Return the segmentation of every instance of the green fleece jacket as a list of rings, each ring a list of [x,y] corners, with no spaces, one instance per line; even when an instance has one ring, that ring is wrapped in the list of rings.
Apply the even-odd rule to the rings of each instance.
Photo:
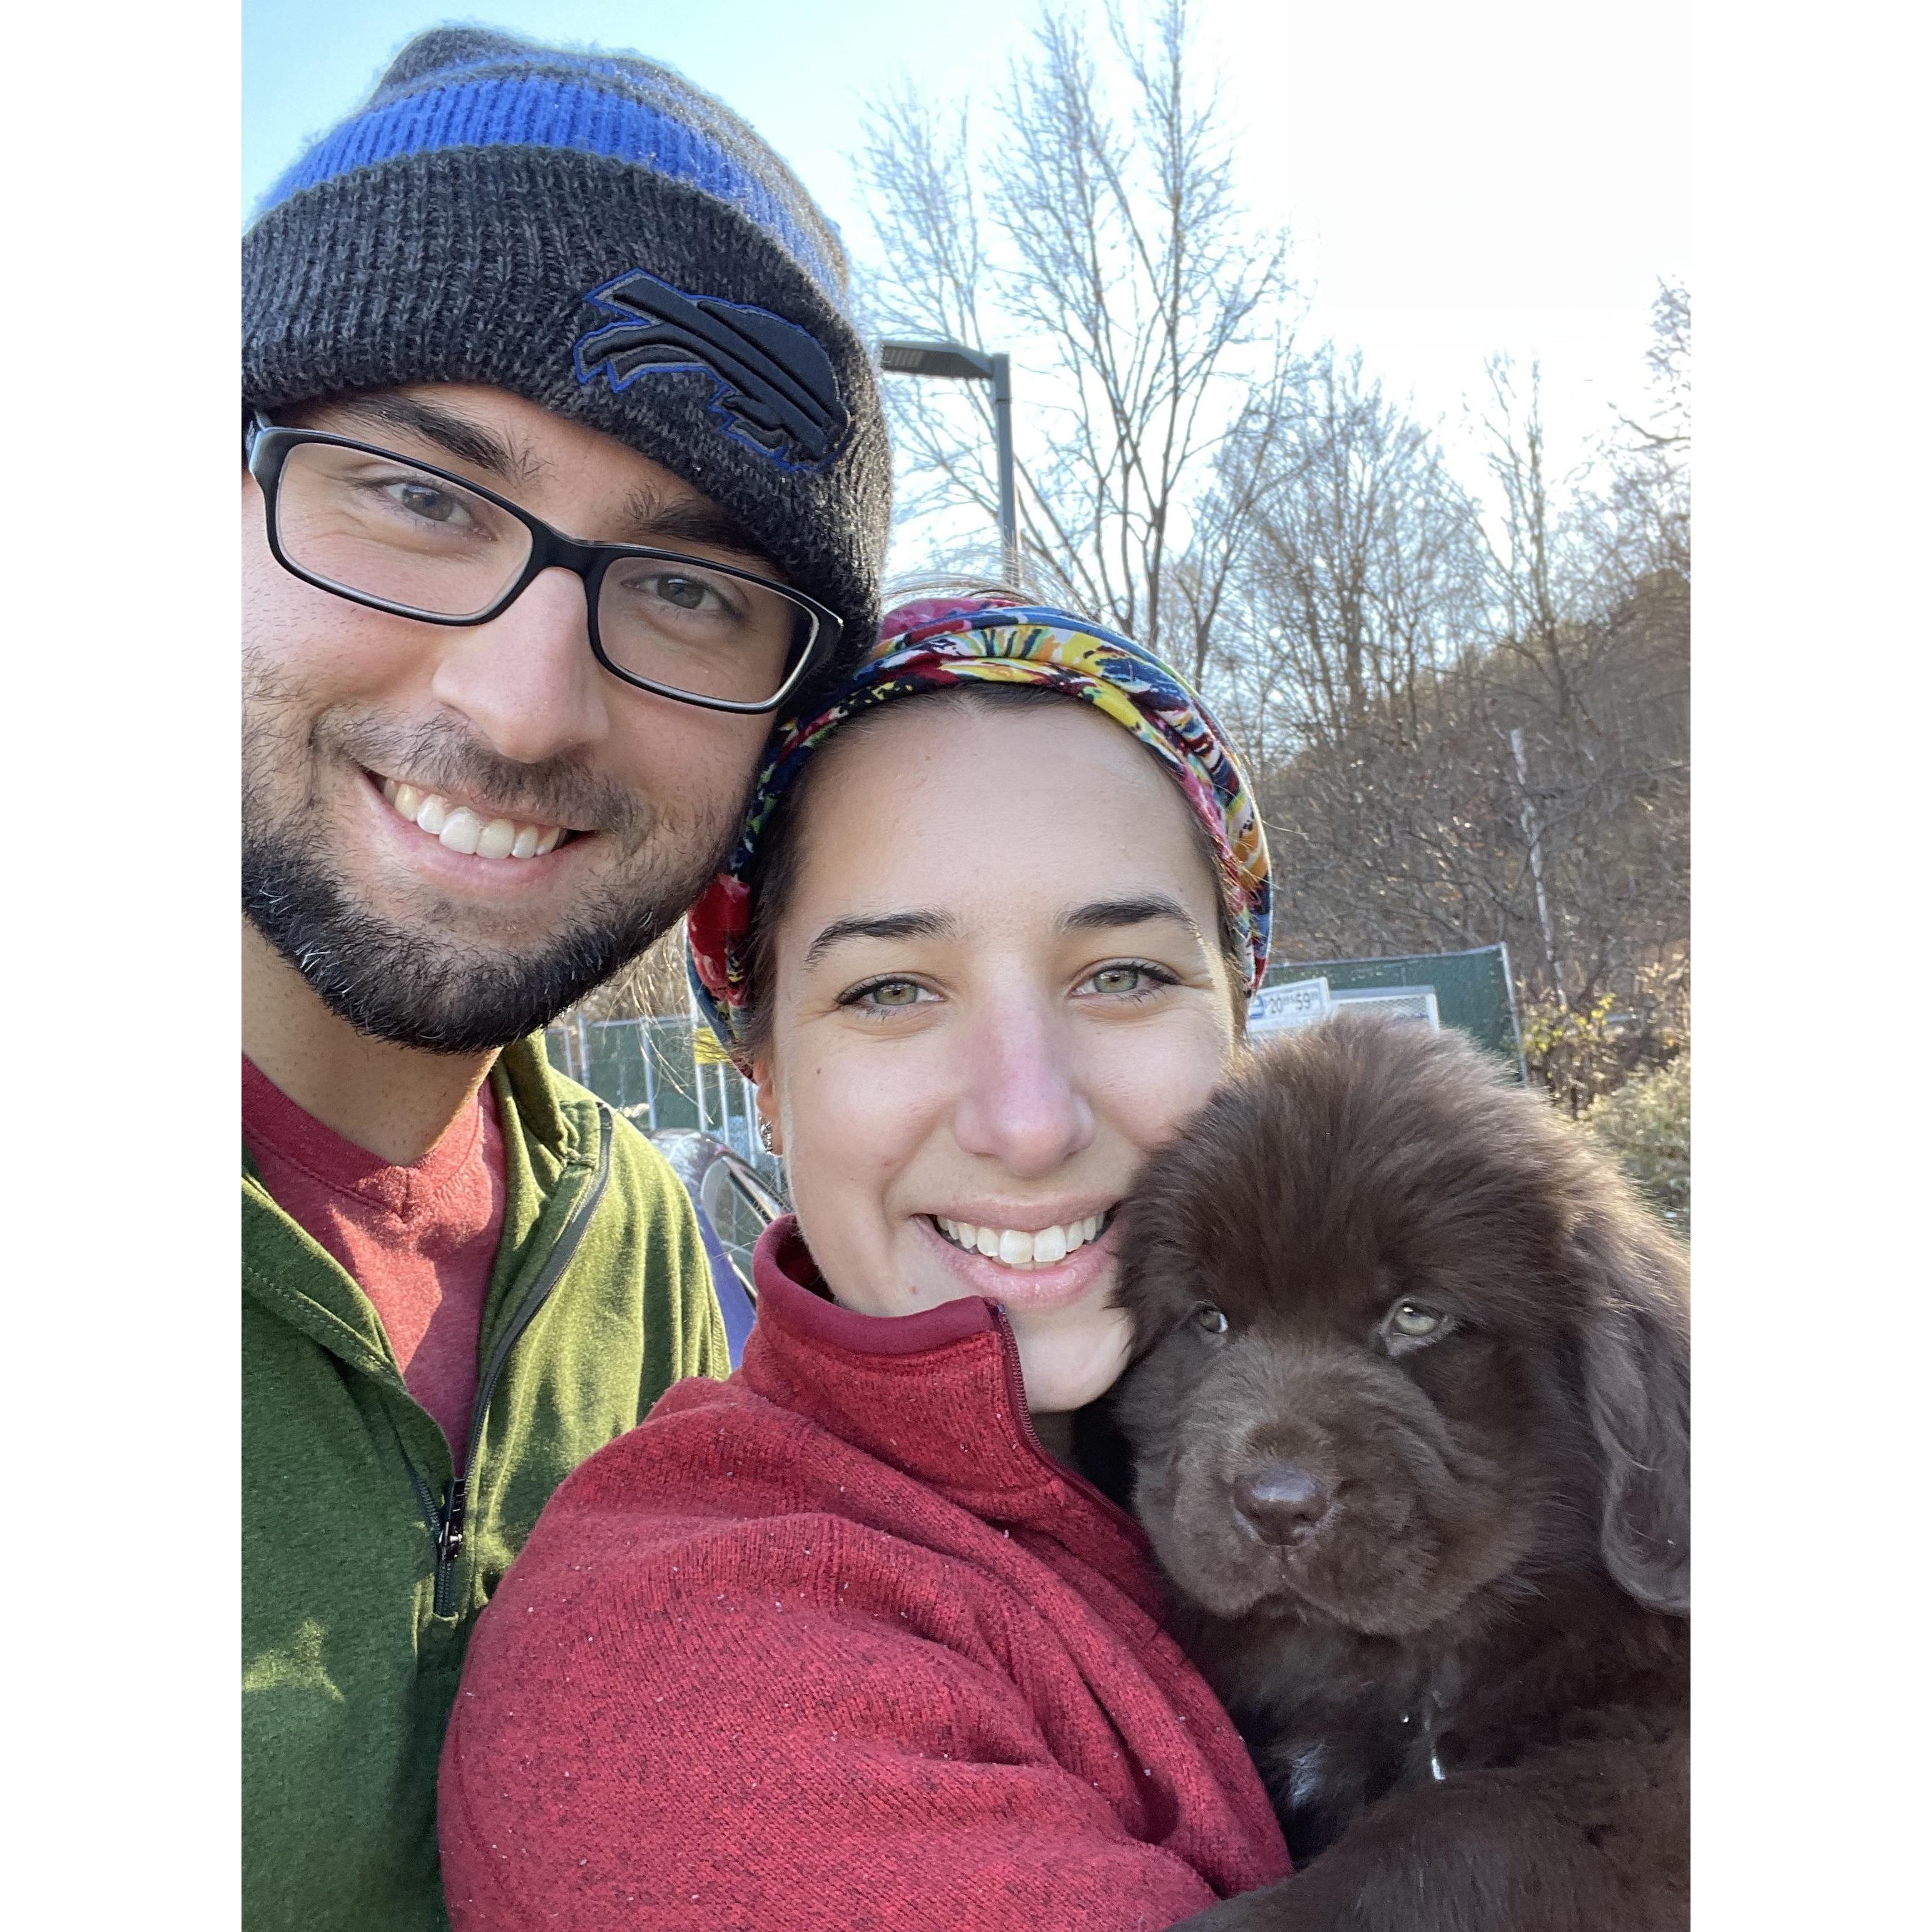
[[[469,1632],[555,1486],[584,1458],[634,1424],[674,1380],[728,1372],[726,1342],[692,1210],[679,1181],[644,1138],[585,1090],[552,1072],[535,1040],[506,1050],[492,1076],[507,1162],[506,1219],[479,1336],[479,1384],[462,1484],[440,1426],[407,1393],[380,1318],[352,1277],[270,1199],[244,1154],[243,1268],[243,1923],[252,1932],[430,1932],[446,1924],[436,1857],[435,1787],[439,1752]]]

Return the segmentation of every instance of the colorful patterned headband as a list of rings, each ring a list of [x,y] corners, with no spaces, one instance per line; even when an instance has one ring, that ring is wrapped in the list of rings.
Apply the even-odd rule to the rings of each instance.
[[[748,879],[755,854],[777,805],[815,750],[842,724],[872,706],[896,698],[976,682],[1042,686],[1089,703],[1130,732],[1160,758],[1210,835],[1219,862],[1220,892],[1246,963],[1248,992],[1259,988],[1268,958],[1271,902],[1265,835],[1233,748],[1204,705],[1171,669],[1132,641],[1065,613],[985,596],[908,603],[888,614],[878,637],[842,688],[812,718],[790,720],[776,734],[757,781],[744,830],[726,863],[692,909],[687,922],[689,979],[696,1006],[726,1054],[736,1058],[746,1002],[752,904]]]

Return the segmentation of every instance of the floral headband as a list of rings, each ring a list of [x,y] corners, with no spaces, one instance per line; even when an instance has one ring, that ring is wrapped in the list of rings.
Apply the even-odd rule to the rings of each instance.
[[[880,634],[845,682],[813,716],[788,721],[776,734],[755,784],[745,827],[727,862],[690,910],[687,922],[688,973],[694,1000],[725,1056],[736,1058],[746,1004],[752,905],[748,881],[758,847],[778,802],[815,750],[844,722],[872,706],[896,698],[974,682],[1042,685],[1094,705],[1156,753],[1209,833],[1218,860],[1221,895],[1246,964],[1248,992],[1259,988],[1267,962],[1272,902],[1264,832],[1232,746],[1203,704],[1170,668],[1130,640],[1064,612],[985,596],[907,603],[887,614]]]

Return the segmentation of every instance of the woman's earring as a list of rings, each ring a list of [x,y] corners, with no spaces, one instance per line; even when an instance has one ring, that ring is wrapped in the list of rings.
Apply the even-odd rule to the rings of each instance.
[[[772,1128],[769,1121],[760,1117],[756,1124],[759,1139],[766,1153],[775,1153]]]

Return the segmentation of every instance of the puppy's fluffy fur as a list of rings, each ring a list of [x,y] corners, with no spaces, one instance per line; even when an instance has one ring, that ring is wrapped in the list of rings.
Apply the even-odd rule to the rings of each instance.
[[[1132,1466],[1133,1504],[1178,1594],[1181,1634],[1246,1736],[1283,1820],[1298,1875],[1188,1921],[1190,1926],[1390,1932],[1660,1932],[1688,1924],[1688,1354],[1686,1276],[1681,1252],[1608,1164],[1537,1096],[1502,1082],[1471,1046],[1413,1026],[1338,1020],[1256,1056],[1150,1168],[1126,1208],[1120,1296],[1136,1325],[1137,1355],[1112,1406]]]

